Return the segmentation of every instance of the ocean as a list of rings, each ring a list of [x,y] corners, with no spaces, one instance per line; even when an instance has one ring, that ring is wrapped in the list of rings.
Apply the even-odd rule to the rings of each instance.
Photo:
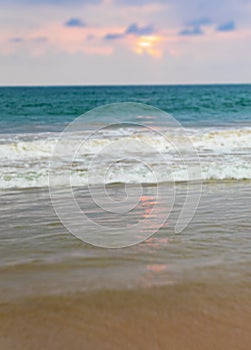
[[[250,237],[251,227],[250,205],[251,185],[251,85],[186,85],[180,86],[23,87],[0,87],[0,195],[1,199],[0,256],[0,349],[138,349],[248,349],[251,319]]]

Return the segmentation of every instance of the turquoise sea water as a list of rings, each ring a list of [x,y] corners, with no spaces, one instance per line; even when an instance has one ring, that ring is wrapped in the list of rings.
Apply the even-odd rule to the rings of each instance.
[[[0,88],[0,108],[1,112],[0,121],[1,133],[22,132],[59,131],[68,123],[78,116],[96,107],[117,102],[137,102],[152,105],[172,114],[178,121],[186,125],[201,126],[230,125],[240,126],[251,122],[251,85],[218,85],[200,86],[136,86],[78,87],[22,87]]]
[[[51,155],[60,132],[77,117],[94,108],[113,103],[123,102],[140,103],[158,108],[172,115],[181,125],[200,156],[202,171],[199,177],[203,180],[251,179],[250,155],[251,119],[251,85],[213,85],[211,86],[142,86],[80,87],[28,87],[0,88],[0,157],[1,163],[0,188],[23,188],[48,186],[48,166]],[[98,152],[115,138],[121,141],[119,148],[121,155],[126,149],[125,145],[129,142],[143,141],[165,157],[164,163],[159,159],[150,161],[160,175],[160,182],[170,181],[170,174],[166,170],[166,163],[170,169],[173,181],[186,181],[184,170],[164,141],[155,135],[150,135],[149,130],[139,130],[123,125],[110,132],[91,136],[90,144],[81,150],[83,156],[78,163],[73,184],[87,184],[86,176],[92,155]],[[153,111],[144,106],[141,113],[132,113],[129,107],[123,107],[123,114],[120,105],[109,113],[104,111],[83,118],[81,128],[84,140],[99,127],[107,127],[116,117],[116,123],[123,123],[127,111],[127,122],[148,126],[157,126],[160,132],[166,132],[167,127],[165,119],[155,116],[153,121],[149,121],[149,116]],[[116,167],[107,182],[151,183],[152,179],[143,168],[130,163],[127,167]],[[101,160],[94,183],[99,184],[98,176],[103,175],[106,157]],[[182,144],[184,132],[176,130],[173,134],[178,144]],[[70,139],[66,149],[71,152],[74,147],[74,140]],[[61,177],[58,184],[65,184]],[[193,156],[188,162],[194,164]],[[103,112],[106,113],[103,121]]]

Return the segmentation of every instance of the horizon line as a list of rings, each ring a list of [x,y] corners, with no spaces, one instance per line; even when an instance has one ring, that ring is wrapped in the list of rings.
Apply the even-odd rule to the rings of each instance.
[[[43,84],[29,84],[23,85],[25,84],[9,85],[1,85],[0,83],[0,88],[18,88],[18,87],[22,88],[31,87],[29,88],[36,87],[90,87],[130,87],[157,86],[210,86],[214,86],[218,85],[223,86],[229,85],[227,86],[249,85],[251,85],[251,82],[214,82],[216,83],[210,82],[212,83],[153,83],[155,84],[147,83],[131,83],[133,84],[127,83],[115,84],[111,83],[105,84],[47,84],[49,85]]]

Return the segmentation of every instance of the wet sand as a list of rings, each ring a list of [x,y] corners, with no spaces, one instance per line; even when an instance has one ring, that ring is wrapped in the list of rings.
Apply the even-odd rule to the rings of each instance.
[[[160,288],[122,291],[100,291],[89,293],[80,293],[72,295],[29,298],[2,303],[0,307],[1,314],[0,343],[0,350],[72,349],[147,349],[204,350],[219,349],[248,350],[250,345],[251,319],[251,301],[250,283],[245,283],[238,288],[233,284],[220,283],[215,284],[190,283]]]

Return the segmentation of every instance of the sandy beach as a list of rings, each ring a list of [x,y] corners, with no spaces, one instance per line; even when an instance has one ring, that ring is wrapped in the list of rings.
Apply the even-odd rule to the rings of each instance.
[[[35,298],[10,303],[1,303],[0,350],[15,349],[19,350],[52,349],[142,349],[166,349],[189,350],[202,349],[209,350],[214,349],[245,350],[249,349],[250,339],[251,308],[250,301],[250,283],[238,287],[224,280],[224,287],[219,280],[218,285],[197,283],[190,283],[174,287],[156,288],[134,291],[104,291],[72,295]]]

